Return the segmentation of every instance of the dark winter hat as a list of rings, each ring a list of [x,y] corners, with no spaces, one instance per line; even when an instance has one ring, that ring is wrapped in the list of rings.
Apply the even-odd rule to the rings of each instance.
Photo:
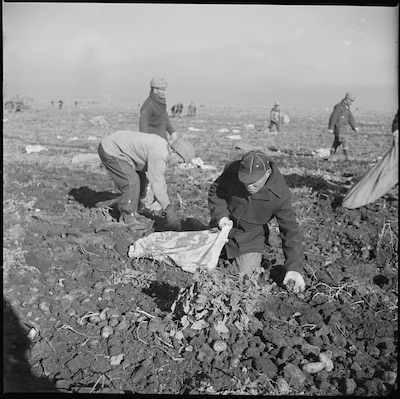
[[[192,144],[182,139],[177,139],[177,140],[173,142],[170,146],[184,159],[186,163],[190,163],[191,161],[195,156],[195,150]]]
[[[271,169],[270,160],[264,152],[258,150],[254,150],[245,154],[242,158],[241,163],[238,174],[238,179],[243,183],[252,183],[262,178],[269,169]]]

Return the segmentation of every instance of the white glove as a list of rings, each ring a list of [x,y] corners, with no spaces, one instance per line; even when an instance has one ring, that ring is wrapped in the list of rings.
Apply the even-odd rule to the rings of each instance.
[[[354,130],[355,132],[359,132],[359,128],[357,126]]]
[[[334,133],[333,129],[327,129],[328,132],[332,134]]]
[[[227,217],[223,217],[219,220],[218,225],[219,229],[221,229],[225,226],[228,225],[233,226],[233,224],[232,220],[231,220]]]
[[[287,286],[287,289],[292,291],[297,294],[304,291],[305,289],[305,284],[304,280],[302,276],[299,272],[293,271],[288,271],[285,276],[284,281],[283,279],[283,284]]]
[[[167,139],[168,143],[171,144],[177,140],[178,139],[178,135],[175,131],[174,133],[170,134],[168,138]]]

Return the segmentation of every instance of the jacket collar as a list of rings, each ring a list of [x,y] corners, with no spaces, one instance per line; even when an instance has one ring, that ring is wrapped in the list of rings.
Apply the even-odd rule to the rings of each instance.
[[[150,92],[150,97],[155,101],[161,103],[161,104],[166,105],[166,101],[164,97],[164,99],[162,99],[155,95],[155,94],[152,89]]]
[[[271,162],[272,173],[266,183],[261,189],[260,191],[255,194],[249,196],[250,198],[255,199],[262,199],[269,200],[271,199],[269,191],[270,191],[277,196],[280,197],[283,195],[283,187],[281,183],[280,173],[278,169],[275,164]]]
[[[341,103],[345,108],[349,109],[351,107],[349,105],[345,100],[344,98],[341,102]]]

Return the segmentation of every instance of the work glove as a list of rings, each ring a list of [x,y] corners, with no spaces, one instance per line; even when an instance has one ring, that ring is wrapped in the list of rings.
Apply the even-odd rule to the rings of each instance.
[[[297,294],[304,291],[305,289],[305,284],[304,280],[302,276],[299,272],[293,271],[288,271],[285,276],[283,283],[286,287],[288,290],[292,291],[296,294]]]
[[[359,128],[357,127],[353,129],[355,130],[354,131],[357,133],[359,132]]]
[[[164,227],[168,229],[166,230],[180,231],[181,229],[181,221],[173,204],[169,204],[165,210],[163,215],[165,220],[164,225]]]
[[[218,225],[219,229],[223,230],[222,229],[223,227],[227,225],[233,226],[233,224],[232,220],[231,220],[227,217],[223,217],[219,220]]]
[[[327,129],[328,133],[333,134],[334,133],[333,129]]]

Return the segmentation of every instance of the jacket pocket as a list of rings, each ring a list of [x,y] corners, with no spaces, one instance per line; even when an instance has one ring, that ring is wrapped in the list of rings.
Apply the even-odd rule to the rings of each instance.
[[[258,247],[262,250],[264,245],[264,239],[265,239],[263,226],[259,226],[247,232],[240,231],[236,231],[234,236],[234,240],[236,243],[240,251],[252,250]]]

